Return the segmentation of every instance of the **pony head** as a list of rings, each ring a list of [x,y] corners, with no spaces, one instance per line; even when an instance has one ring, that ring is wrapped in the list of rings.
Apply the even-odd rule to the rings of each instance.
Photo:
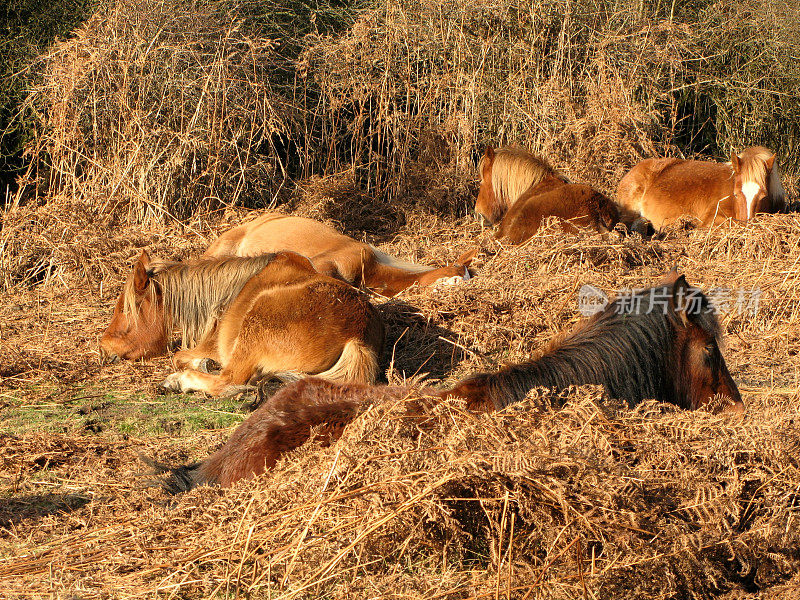
[[[777,166],[775,162],[775,154],[763,147],[757,146],[745,150],[739,154],[733,152],[731,156],[731,164],[734,174],[735,219],[745,221],[762,212],[773,213],[782,210],[785,206],[785,192],[782,186]]]
[[[497,224],[505,215],[509,209],[513,205],[530,190],[549,178],[555,178],[561,182],[565,181],[563,177],[559,176],[547,161],[521,148],[515,147],[502,147],[496,149],[487,145],[484,155],[479,161],[478,166],[481,182],[475,207],[475,211],[479,218],[491,225]]]
[[[149,255],[143,250],[124,285],[121,293],[117,300],[111,322],[100,339],[100,357],[107,360],[148,358],[165,354],[167,350],[168,338],[164,315],[164,302],[159,284],[152,279],[152,267]]]
[[[710,302],[700,290],[690,286],[683,275],[678,275],[677,270],[673,270],[662,280],[661,285],[668,295],[667,317],[671,323],[674,334],[671,362],[673,366],[672,378],[675,389],[675,396],[688,404],[687,408],[695,409],[704,406],[717,396],[724,396],[730,399],[734,412],[744,412],[744,406],[737,386],[730,374],[719,346],[721,337],[720,328]]]
[[[493,225],[500,221],[504,215],[507,209],[498,199],[493,185],[492,176],[492,167],[495,157],[495,149],[491,146],[487,146],[484,155],[479,162],[478,169],[480,176],[480,186],[475,207],[475,212],[477,217],[489,225]]]

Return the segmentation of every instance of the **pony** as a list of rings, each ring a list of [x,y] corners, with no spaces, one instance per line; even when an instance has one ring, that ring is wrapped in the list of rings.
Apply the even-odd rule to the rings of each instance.
[[[357,241],[336,231],[329,226],[311,219],[277,213],[266,213],[251,221],[228,230],[212,243],[202,256],[206,258],[229,256],[253,256],[283,250],[293,251],[308,257],[319,272],[340,279],[357,287],[365,287],[384,296],[393,296],[413,285],[428,286],[440,281],[451,284],[471,277],[468,267],[474,256],[474,251],[463,254],[454,265],[438,268],[434,268],[401,260],[385,253],[371,245]]]
[[[581,228],[590,228],[602,233],[608,232],[622,221],[628,228],[643,234],[647,233],[646,223],[641,219],[639,214],[620,207],[612,200],[587,185],[571,183],[543,159],[520,148],[512,147],[494,148],[488,145],[478,165],[481,182],[474,211],[482,221],[491,225],[498,225],[495,237],[506,238],[513,244],[522,244],[536,232],[547,217],[558,217],[563,221],[562,228],[566,231],[576,233]]]
[[[785,211],[786,194],[782,186],[774,152],[757,145],[738,154],[733,151],[730,163],[668,158],[654,158],[643,160],[631,169],[618,184],[617,201],[630,210],[639,212],[659,230],[684,215],[692,215],[703,228],[720,224],[728,219],[747,221],[759,213],[773,213]]]
[[[312,437],[327,445],[339,437],[344,427],[358,415],[362,404],[373,401],[413,399],[406,406],[406,416],[416,419],[446,397],[462,398],[468,411],[481,412],[500,410],[523,399],[531,389],[541,387],[562,390],[574,385],[601,384],[608,395],[634,405],[645,399],[654,399],[692,410],[707,405],[717,397],[728,397],[730,409],[741,414],[745,407],[720,350],[721,332],[712,305],[699,289],[689,286],[685,277],[672,273],[656,286],[617,298],[597,314],[577,324],[573,330],[552,340],[531,361],[503,368],[499,372],[475,374],[440,392],[428,387],[417,393],[407,387],[336,384],[313,377],[282,387],[235,430],[226,444],[204,461],[174,468],[152,461],[146,461],[160,472],[170,473],[162,483],[167,490],[178,493],[201,484],[231,485],[240,479],[253,477],[273,467],[282,454],[303,444]]]
[[[375,382],[379,370],[379,359],[384,340],[384,326],[379,314],[362,292],[343,282],[317,272],[307,258],[292,252],[278,252],[250,258],[202,259],[186,263],[154,262],[143,250],[118,297],[111,322],[100,340],[101,357],[111,360],[149,358],[166,353],[174,328],[181,329],[184,348],[172,357],[175,368],[184,370],[171,374],[162,385],[165,389],[184,392],[201,391],[214,396],[234,394],[249,388],[247,384],[264,377],[293,380],[304,374],[314,374],[337,381]],[[219,374],[207,372],[211,360],[222,365]]]

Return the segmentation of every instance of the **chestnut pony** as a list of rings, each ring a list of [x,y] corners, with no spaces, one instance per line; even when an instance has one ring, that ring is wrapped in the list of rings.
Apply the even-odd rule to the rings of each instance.
[[[595,229],[600,232],[610,231],[618,223],[622,222],[629,228],[642,233],[646,233],[646,224],[639,214],[622,208],[601,193],[586,185],[570,183],[553,169],[545,160],[522,149],[513,147],[495,148],[488,146],[478,165],[481,181],[475,208],[476,213],[486,222],[492,225],[498,224],[497,238],[507,238],[512,244],[520,244],[526,241],[536,232],[547,217],[557,217],[565,221],[563,227],[565,231],[577,232],[579,227]]]
[[[340,381],[374,382],[379,370],[379,358],[384,338],[382,319],[363,294],[348,284],[317,272],[307,258],[292,252],[282,252],[249,258],[206,259],[185,263],[152,262],[146,252],[142,252],[117,301],[112,321],[99,342],[103,358],[139,359],[165,354],[175,328],[181,329],[184,344],[195,347],[177,352],[172,360],[176,368],[187,368],[168,377],[162,386],[175,391],[202,391],[212,395],[226,395],[240,391],[252,380],[268,376],[291,381],[306,373]],[[205,368],[210,360],[221,364],[220,374],[211,374]]]
[[[252,256],[284,250],[294,251],[308,257],[319,272],[345,281],[357,287],[363,286],[383,295],[392,296],[416,283],[423,287],[441,280],[452,283],[471,278],[468,267],[474,253],[464,254],[455,265],[439,268],[433,268],[404,261],[384,253],[372,246],[358,241],[339,233],[329,226],[311,219],[275,213],[267,213],[251,221],[236,227],[222,234],[206,251],[203,256],[207,258],[229,256]]]
[[[629,210],[638,211],[658,229],[674,221],[682,215],[692,215],[704,227],[720,224],[730,218],[745,222],[757,213],[773,213],[785,210],[786,199],[774,153],[761,146],[747,149],[740,154],[732,153],[730,164],[671,158],[647,159],[639,163],[620,181],[617,194],[618,201]]]
[[[151,465],[170,473],[163,485],[175,493],[203,483],[215,483],[225,486],[271,469],[282,454],[306,442],[313,432],[325,442],[337,439],[345,425],[356,417],[363,402],[386,399],[397,400],[417,398],[405,406],[411,419],[448,396],[463,398],[468,410],[484,412],[499,410],[522,399],[536,386],[562,390],[572,385],[601,384],[608,395],[634,404],[650,398],[691,409],[703,406],[716,396],[727,396],[734,411],[742,412],[745,407],[720,351],[720,327],[708,301],[699,289],[690,287],[683,276],[671,274],[657,286],[613,301],[601,312],[579,323],[572,331],[551,341],[532,361],[503,368],[499,372],[475,374],[446,391],[422,390],[427,400],[409,388],[330,383],[312,377],[283,387],[237,428],[227,443],[205,461],[175,469],[149,461]]]

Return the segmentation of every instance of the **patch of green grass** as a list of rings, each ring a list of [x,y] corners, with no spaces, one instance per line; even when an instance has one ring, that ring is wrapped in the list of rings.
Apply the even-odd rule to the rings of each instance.
[[[0,434],[47,433],[60,433],[115,434],[131,436],[154,436],[159,435],[186,436],[201,430],[226,428],[241,422],[247,415],[240,410],[240,402],[234,399],[210,399],[199,396],[181,395],[153,396],[106,390],[90,387],[76,387],[59,394],[50,394],[48,400],[31,402],[30,397],[42,397],[40,389],[33,393],[23,389],[3,394],[4,407],[0,415]]]

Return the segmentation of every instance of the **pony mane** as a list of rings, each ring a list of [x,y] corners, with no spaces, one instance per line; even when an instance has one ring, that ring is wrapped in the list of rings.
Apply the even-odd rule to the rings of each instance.
[[[786,194],[781,182],[777,161],[774,161],[769,175],[767,172],[766,161],[775,154],[764,146],[755,146],[745,150],[739,155],[740,161],[740,174],[743,181],[752,181],[767,190],[773,204],[784,206],[786,202]]]
[[[146,297],[155,302],[157,291],[161,291],[163,299],[165,324],[169,332],[174,328],[180,329],[184,346],[196,344],[218,316],[237,296],[248,280],[272,262],[276,255],[272,253],[254,257],[232,257],[203,259],[187,262],[154,261],[148,269],[151,281],[145,292]],[[136,307],[137,296],[133,286],[133,278],[129,277],[125,284],[122,293],[124,314],[135,324],[138,319]]]
[[[607,305],[603,311],[581,322],[570,331],[551,340],[532,361],[507,367],[486,378],[490,399],[498,409],[520,400],[534,387],[566,388],[571,385],[602,384],[610,396],[627,400],[634,404],[650,397],[663,401],[684,391],[682,382],[664,375],[672,370],[668,363],[672,348],[674,327],[663,305],[672,292],[670,286],[657,286],[636,292],[632,297],[619,298]],[[721,329],[708,300],[698,289],[692,288],[697,297],[700,309],[695,322],[720,342]],[[629,308],[631,302],[641,302],[640,311],[624,312],[623,300]]]
[[[494,193],[497,199],[509,206],[513,204],[531,187],[538,184],[546,177],[550,175],[557,175],[554,168],[544,159],[518,147],[502,147],[496,149],[492,165],[492,185]],[[483,156],[478,165],[478,170],[482,173],[487,156]]]

